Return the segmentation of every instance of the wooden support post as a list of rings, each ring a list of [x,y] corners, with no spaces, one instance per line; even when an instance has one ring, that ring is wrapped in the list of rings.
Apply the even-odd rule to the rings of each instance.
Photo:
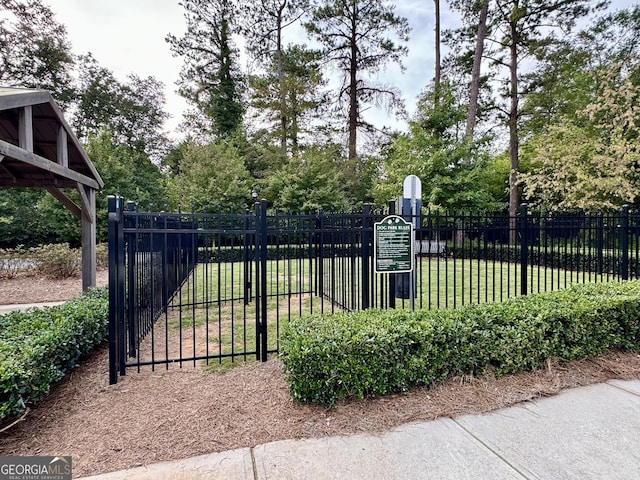
[[[95,196],[95,189],[79,184],[78,185],[83,200],[82,205],[82,213],[81,217],[82,225],[82,285],[84,291],[96,285],[96,227]]]
[[[19,147],[29,152],[34,152],[33,141],[33,124],[32,107],[28,105],[20,109],[19,120]]]
[[[57,163],[66,168],[68,168],[68,153],[67,134],[66,129],[61,124],[58,129],[57,144]]]

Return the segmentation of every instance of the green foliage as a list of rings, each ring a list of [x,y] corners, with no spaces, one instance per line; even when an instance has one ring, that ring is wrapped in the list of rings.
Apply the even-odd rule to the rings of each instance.
[[[165,180],[161,172],[145,153],[133,150],[127,146],[115,142],[112,135],[109,131],[103,130],[97,135],[90,136],[85,150],[105,183],[105,188],[96,195],[97,227],[96,240],[105,242],[107,238],[107,196],[118,193],[127,200],[136,201],[144,208],[152,204],[164,206],[167,201]]]
[[[268,180],[267,198],[272,199],[274,206],[303,211],[307,211],[322,208],[326,210],[343,209],[350,205],[343,187],[345,182],[344,171],[344,161],[336,150],[331,148],[310,148],[291,158],[284,167],[276,171]]]
[[[486,210],[499,206],[498,198],[493,197],[493,191],[489,189],[491,182],[487,183],[486,156],[480,143],[473,143],[462,138],[463,129],[462,124],[466,117],[466,105],[459,103],[456,86],[444,81],[438,91],[437,100],[435,91],[426,91],[419,100],[415,116],[409,123],[409,133],[397,136],[386,150],[383,161],[383,169],[384,173],[375,185],[375,199],[377,204],[383,204],[401,194],[404,178],[408,175],[413,174],[419,176],[422,182],[423,199],[424,205],[433,208]]]
[[[0,84],[4,86],[16,86],[49,90],[57,101],[64,107],[70,103],[74,95],[72,75],[74,61],[65,27],[57,22],[53,11],[40,0],[0,0],[0,10],[2,14],[0,21]]]
[[[205,145],[200,145],[192,142],[186,147],[179,168],[181,173],[171,178],[169,182],[169,191],[172,208],[182,205],[185,209],[190,210],[192,205],[197,211],[201,211],[208,205],[234,206],[238,207],[251,201],[250,193],[252,187],[249,174],[237,149],[230,139],[222,138]]]
[[[130,74],[125,82],[120,82],[109,69],[100,66],[92,56],[88,54],[79,58],[79,90],[77,96],[77,111],[74,117],[73,126],[79,138],[86,142],[90,136],[96,136],[106,130],[111,132],[115,143],[128,147],[132,151],[143,154],[158,161],[167,148],[168,140],[163,132],[163,123],[169,116],[163,109],[165,102],[162,83],[151,77],[143,78]]]
[[[480,375],[489,371],[499,375],[542,368],[547,359],[557,357],[572,360],[600,354],[611,349],[637,350],[640,345],[640,282],[582,285],[557,292],[521,297],[498,304],[485,304],[451,310],[393,311],[377,310],[331,315],[315,315],[290,322],[284,329],[281,339],[281,355],[292,396],[295,400],[331,404],[342,398],[360,398],[404,391],[413,386],[426,385],[457,375]]]
[[[327,102],[327,96],[323,89],[327,82],[323,77],[320,65],[321,55],[316,51],[310,50],[303,46],[290,46],[281,53],[281,57],[273,62],[264,74],[249,77],[250,95],[250,104],[255,113],[254,117],[260,125],[264,125],[257,135],[272,143],[276,141],[282,155],[290,152],[297,153],[304,142],[317,141],[313,136],[313,129],[317,128],[317,121],[322,108]]]
[[[59,279],[68,278],[76,275],[80,272],[81,266],[81,253],[80,249],[72,249],[66,244],[50,244],[41,246],[34,249],[31,252],[36,263],[37,270],[46,276],[53,279]]]
[[[187,29],[183,37],[179,38],[169,34],[166,39],[173,54],[182,57],[184,62],[179,81],[179,93],[197,109],[196,116],[192,117],[193,126],[221,138],[232,134],[241,128],[244,111],[242,100],[243,80],[238,68],[238,53],[233,44],[232,35],[236,28],[236,4],[229,0],[218,0],[203,2],[196,0],[186,0],[180,4],[184,6]]]
[[[62,243],[67,242],[74,246],[80,245],[80,221],[44,190],[12,188],[7,189],[0,189],[0,248],[13,248],[19,245],[31,247],[46,243]],[[74,201],[79,201],[77,191],[64,192]]]
[[[108,319],[108,292],[106,288],[90,290],[78,298],[59,306],[40,309],[32,309],[26,312],[13,312],[0,317],[0,420],[22,414],[28,407],[41,400],[48,392],[51,385],[61,379],[67,371],[77,366],[78,358],[106,340]]]
[[[601,73],[594,73],[600,86],[592,103],[572,116],[561,118],[561,124],[550,125],[529,141],[528,147],[534,167],[531,172],[522,175],[521,181],[524,186],[524,195],[533,205],[552,210],[559,209],[577,209],[596,211],[615,208],[635,202],[640,181],[636,168],[640,160],[640,148],[637,141],[640,136],[637,111],[640,94],[640,82],[634,83],[633,74],[620,66],[614,66]]]

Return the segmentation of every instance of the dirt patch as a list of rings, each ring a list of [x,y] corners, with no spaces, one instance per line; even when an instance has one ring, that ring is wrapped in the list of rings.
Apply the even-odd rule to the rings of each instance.
[[[80,295],[82,291],[82,281],[80,277],[73,277],[62,279],[50,279],[32,272],[19,272],[16,277],[8,279],[4,278],[0,278],[0,305],[19,304],[27,304],[35,302],[45,302],[66,301],[71,299]],[[108,271],[102,270],[97,272],[96,277],[96,282],[97,286],[103,286],[108,284]]]
[[[84,476],[197,455],[257,445],[277,440],[381,432],[405,423],[466,414],[487,412],[528,400],[556,394],[563,389],[592,384],[614,378],[640,379],[640,354],[615,352],[597,358],[574,362],[553,361],[540,371],[496,378],[454,378],[428,388],[415,388],[407,393],[360,401],[340,402],[335,409],[293,402],[290,398],[281,362],[275,358],[266,363],[243,363],[223,374],[206,373],[205,369],[189,367],[130,372],[114,386],[108,386],[108,352],[103,346],[81,362],[80,366],[54,387],[45,401],[31,411],[24,420],[0,435],[0,455],[73,455],[75,476]],[[32,296],[27,302],[36,298],[49,301],[64,299]],[[4,283],[0,283],[0,293],[4,290]]]

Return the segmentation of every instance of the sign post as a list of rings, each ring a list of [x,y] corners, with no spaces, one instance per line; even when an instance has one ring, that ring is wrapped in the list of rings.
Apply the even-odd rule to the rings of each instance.
[[[422,202],[421,180],[415,175],[409,175],[404,179],[403,186],[403,197],[400,203],[402,215],[413,224],[415,229],[420,229],[420,213]],[[409,291],[410,307],[412,311],[415,310],[415,298],[416,276],[415,271],[409,274]]]

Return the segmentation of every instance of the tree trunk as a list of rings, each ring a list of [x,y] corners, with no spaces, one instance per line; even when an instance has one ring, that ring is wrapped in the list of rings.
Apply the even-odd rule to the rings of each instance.
[[[441,73],[441,56],[440,23],[440,0],[434,0],[435,6],[435,64],[434,85],[435,101],[436,107],[439,103],[440,95]]]
[[[472,140],[476,123],[478,102],[480,83],[480,77],[481,65],[487,28],[486,22],[488,13],[489,1],[485,0],[480,11],[477,34],[471,82],[469,104],[467,115],[465,136],[468,140]]]
[[[350,57],[350,69],[349,73],[350,81],[348,89],[349,91],[348,143],[348,156],[350,167],[354,169],[348,173],[355,175],[355,166],[357,154],[356,144],[357,140],[358,112],[357,79],[357,42],[356,33],[357,29],[356,22],[356,17],[355,12],[351,17],[352,26],[351,24]],[[355,181],[355,177],[349,180]]]
[[[517,213],[518,205],[518,195],[517,176],[519,168],[519,149],[518,126],[518,118],[519,114],[518,107],[519,103],[518,88],[518,55],[517,51],[518,39],[517,25],[515,21],[511,21],[509,25],[511,38],[510,51],[510,108],[508,121],[509,129],[509,150],[510,164],[509,187],[509,214],[514,220]],[[516,233],[515,228],[511,228],[511,243],[515,243],[516,239]]]
[[[287,124],[286,105],[282,56],[282,14],[286,1],[278,11],[277,28],[277,38],[276,53],[277,59],[278,79],[280,110],[280,115],[281,133],[280,144],[283,155],[286,155],[287,141]]]

